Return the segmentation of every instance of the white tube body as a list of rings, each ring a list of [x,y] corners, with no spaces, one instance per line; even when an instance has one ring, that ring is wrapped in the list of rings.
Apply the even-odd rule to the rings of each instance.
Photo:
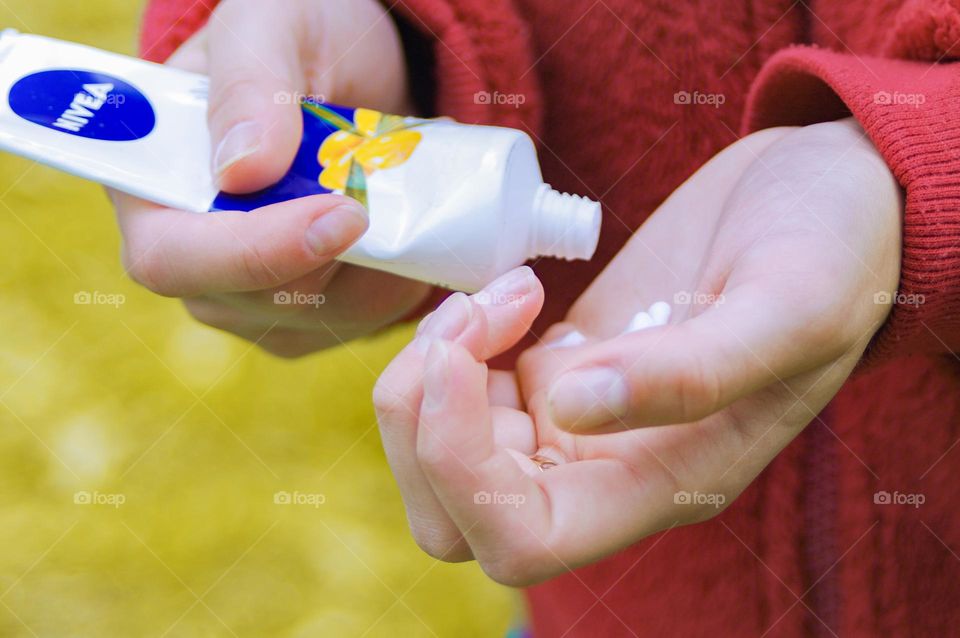
[[[374,173],[367,180],[371,225],[363,238],[341,257],[345,262],[381,269],[388,264],[391,272],[454,289],[472,291],[531,257],[532,205],[542,181],[533,144],[523,132],[504,128],[466,126],[439,121],[423,126],[421,146],[402,166]]]
[[[206,211],[218,192],[211,177],[209,135],[205,114],[209,81],[205,77],[84,46],[5,30],[0,38],[0,83],[6,99],[0,100],[0,148],[146,199],[184,210]],[[68,92],[81,94],[88,78],[80,77],[81,69],[105,73],[125,81],[148,96],[156,115],[153,131],[138,139],[118,141],[64,134],[67,129],[38,125],[15,112],[11,104],[11,89],[21,80],[56,70],[73,71],[74,85]],[[120,116],[115,123],[121,134],[136,124],[121,114],[136,97],[129,92],[118,91],[114,81],[114,88],[99,109],[86,109],[95,114],[85,126],[92,127],[98,117]],[[62,104],[48,103],[53,124],[70,108],[72,100]],[[39,120],[44,100],[38,99],[34,109]]]
[[[525,133],[507,128],[462,125],[452,121],[407,118],[310,101],[303,103],[304,139],[288,174],[276,185],[258,193],[240,196],[218,193],[210,168],[206,77],[80,45],[7,31],[0,38],[0,87],[7,99],[0,101],[0,148],[166,206],[200,213],[222,210],[253,210],[285,199],[332,192],[354,196],[368,206],[370,229],[340,260],[456,289],[474,291],[511,268],[542,255],[589,260],[598,242],[600,206],[591,200],[558,194],[543,183],[533,143]]]

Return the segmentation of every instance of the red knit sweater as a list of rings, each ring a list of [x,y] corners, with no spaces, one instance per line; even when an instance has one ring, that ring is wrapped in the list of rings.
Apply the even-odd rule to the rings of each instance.
[[[602,562],[528,590],[535,636],[948,636],[960,631],[960,502],[955,495],[960,456],[960,196],[960,68],[950,62],[960,51],[960,0],[744,0],[726,3],[666,0],[391,0],[392,10],[434,45],[433,108],[465,122],[495,123],[527,129],[539,141],[544,176],[556,187],[601,199],[605,218],[599,254],[591,263],[538,262],[536,269],[546,286],[548,306],[536,330],[556,320],[655,207],[692,172],[743,132],[776,125],[812,123],[852,115],[860,121],[904,188],[906,197],[900,293],[924,296],[921,305],[898,304],[868,352],[866,363],[815,422],[717,519],[652,537]],[[205,20],[215,0],[153,0],[148,6],[141,48],[147,58],[162,61]],[[877,490],[925,494],[922,507],[873,504]],[[473,93],[482,90],[525,94],[523,105],[476,104]],[[724,94],[721,106],[676,104],[679,91]]]

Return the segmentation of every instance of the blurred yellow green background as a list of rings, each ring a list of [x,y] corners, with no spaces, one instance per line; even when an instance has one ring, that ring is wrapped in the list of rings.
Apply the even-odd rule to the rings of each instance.
[[[127,280],[118,261],[119,241],[108,202],[98,186],[4,154],[0,158],[0,594],[0,636],[168,637],[499,636],[506,630],[514,605],[514,594],[489,582],[474,564],[446,565],[421,554],[409,536],[399,496],[383,457],[369,397],[376,376],[409,336],[409,328],[294,362],[277,360],[236,339],[193,322],[178,302],[153,296]],[[141,3],[118,0],[58,1],[0,0],[0,25],[134,54]],[[323,495],[323,505],[274,503],[277,492]],[[77,293],[95,295],[101,303],[83,305]]]

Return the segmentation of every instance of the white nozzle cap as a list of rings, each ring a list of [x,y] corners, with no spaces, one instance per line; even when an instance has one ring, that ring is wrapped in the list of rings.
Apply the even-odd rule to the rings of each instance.
[[[533,200],[533,222],[530,243],[530,257],[547,256],[570,260],[578,259],[589,260],[595,252],[599,238],[601,222],[601,207],[599,203],[584,197],[560,192],[543,183]]]

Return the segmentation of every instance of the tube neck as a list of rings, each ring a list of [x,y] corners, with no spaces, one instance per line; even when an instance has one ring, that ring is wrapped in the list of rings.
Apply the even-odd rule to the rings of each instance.
[[[569,260],[580,259],[587,260],[592,257],[598,244],[601,221],[601,207],[599,203],[588,198],[560,192],[543,183],[536,194],[532,206],[532,229],[529,248],[530,258],[545,256]]]

